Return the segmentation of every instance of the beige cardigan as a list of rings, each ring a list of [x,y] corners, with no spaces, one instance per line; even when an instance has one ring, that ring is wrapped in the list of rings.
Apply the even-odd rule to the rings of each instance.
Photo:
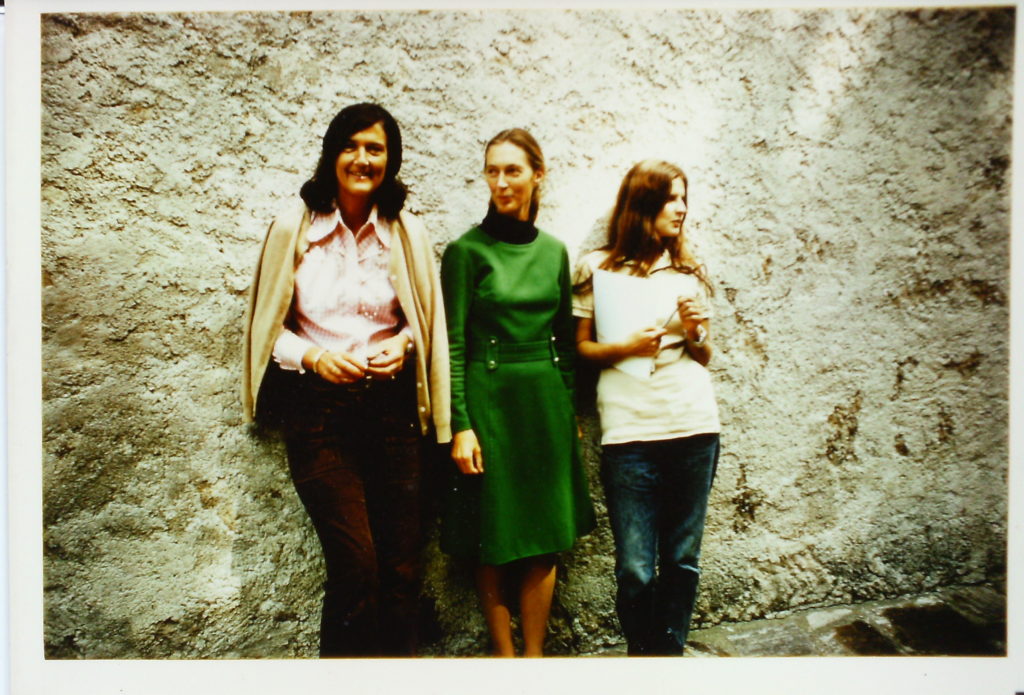
[[[439,279],[429,239],[421,223],[412,215],[403,211],[398,221],[391,223],[392,238],[389,263],[389,274],[401,307],[412,330],[415,347],[417,394],[421,431],[426,435],[432,422],[439,443],[450,441],[450,378],[446,324]],[[250,291],[244,342],[244,371],[242,397],[246,420],[252,421],[260,387],[276,341],[282,330],[293,300],[295,272],[308,246],[307,232],[311,219],[310,213],[304,204],[297,204],[295,208],[279,216],[270,226]]]

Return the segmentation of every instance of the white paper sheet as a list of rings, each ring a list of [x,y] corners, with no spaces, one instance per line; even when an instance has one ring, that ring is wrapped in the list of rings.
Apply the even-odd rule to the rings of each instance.
[[[595,325],[598,342],[617,342],[642,329],[661,326],[670,315],[674,307],[671,296],[666,302],[656,283],[644,278],[597,269],[593,276],[595,308]],[[629,357],[615,364],[615,368],[640,379],[649,379],[653,371],[654,357]]]

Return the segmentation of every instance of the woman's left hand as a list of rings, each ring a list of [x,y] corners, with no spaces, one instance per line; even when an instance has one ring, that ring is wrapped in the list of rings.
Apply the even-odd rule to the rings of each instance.
[[[408,343],[412,341],[406,334],[401,333],[380,343],[378,352],[368,359],[366,374],[375,379],[385,379],[393,377],[399,373],[403,367]]]
[[[707,312],[697,299],[690,297],[680,297],[678,300],[678,313],[684,329],[687,334],[692,336],[697,331],[697,326],[708,319]]]
[[[679,297],[678,302],[678,311],[682,324],[685,337],[684,345],[686,350],[692,358],[700,364],[706,367],[710,360],[712,351],[708,335],[710,323],[709,315],[704,307],[697,299],[690,297]]]

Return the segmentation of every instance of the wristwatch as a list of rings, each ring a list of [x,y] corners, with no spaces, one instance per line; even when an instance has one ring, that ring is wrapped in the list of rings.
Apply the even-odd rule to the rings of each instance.
[[[697,333],[697,339],[690,339],[687,334],[687,339],[692,345],[696,346],[700,346],[704,344],[706,340],[707,336],[707,331],[702,324],[698,324],[696,331]]]

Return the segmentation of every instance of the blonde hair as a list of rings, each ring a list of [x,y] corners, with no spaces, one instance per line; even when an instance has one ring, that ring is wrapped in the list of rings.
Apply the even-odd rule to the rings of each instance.
[[[485,147],[485,164],[486,162],[486,154],[492,146],[507,142],[519,147],[525,153],[529,166],[535,171],[545,172],[545,167],[543,153],[535,138],[527,131],[521,128],[512,128],[501,131],[492,138]],[[529,209],[529,219],[531,223],[535,222],[539,210],[540,186],[539,184],[533,188]],[[489,205],[489,211],[493,211],[493,200]]]

